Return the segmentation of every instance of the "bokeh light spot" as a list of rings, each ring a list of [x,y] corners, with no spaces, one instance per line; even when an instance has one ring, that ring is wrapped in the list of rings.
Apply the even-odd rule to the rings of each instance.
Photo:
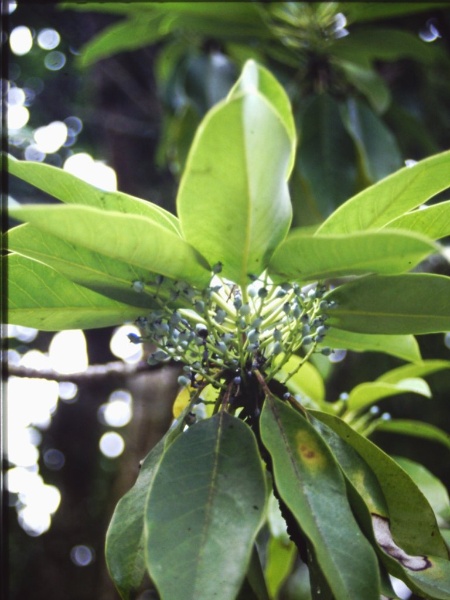
[[[133,364],[139,362],[143,356],[143,349],[142,344],[133,344],[128,337],[129,334],[140,336],[140,331],[135,325],[125,325],[116,329],[111,337],[110,346],[111,351],[113,354],[127,363]]]
[[[47,468],[53,471],[58,471],[64,466],[65,462],[65,458],[64,454],[60,451],[56,449],[52,448],[45,451],[43,455],[44,464],[45,464]]]
[[[81,330],[67,330],[56,333],[52,339],[49,348],[49,357],[52,368],[60,373],[68,374],[85,371],[88,366],[88,360],[86,342],[84,334]]]
[[[15,130],[20,129],[26,125],[30,117],[28,109],[23,106],[19,105],[17,106],[9,106],[7,113],[7,125],[8,129]]]
[[[53,153],[59,150],[66,140],[68,132],[66,124],[60,121],[55,121],[46,126],[37,128],[34,133],[34,137],[37,149],[44,153],[48,154]]]
[[[51,28],[45,28],[40,31],[37,37],[37,42],[40,47],[45,50],[52,50],[58,46],[60,42],[60,37],[59,33],[55,30]]]
[[[66,58],[65,54],[59,51],[50,51],[46,56],[44,60],[44,65],[48,70],[55,71],[59,70],[65,66],[66,62]]]
[[[33,39],[31,30],[25,26],[18,26],[13,29],[10,34],[9,42],[11,50],[14,54],[18,56],[22,56],[28,53],[31,49],[33,45]]]
[[[87,566],[92,563],[95,557],[93,549],[87,546],[83,545],[78,545],[73,547],[70,553],[70,557],[72,561],[76,566],[83,567]]]
[[[111,458],[115,458],[121,455],[123,451],[125,446],[123,438],[118,434],[114,432],[108,432],[103,435],[100,439],[99,446],[101,451],[106,457]]]
[[[95,161],[88,153],[78,153],[69,157],[65,162],[63,168],[70,173],[95,186],[106,191],[113,191],[117,190],[117,180],[115,171],[111,168],[99,161]]]

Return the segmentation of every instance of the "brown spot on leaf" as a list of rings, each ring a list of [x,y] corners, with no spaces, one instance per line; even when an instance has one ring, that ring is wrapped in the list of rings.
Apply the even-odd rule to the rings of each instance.
[[[326,461],[326,458],[318,444],[316,439],[307,431],[299,431],[296,435],[297,450],[299,458],[301,459],[304,464],[310,467],[319,468],[323,467]]]

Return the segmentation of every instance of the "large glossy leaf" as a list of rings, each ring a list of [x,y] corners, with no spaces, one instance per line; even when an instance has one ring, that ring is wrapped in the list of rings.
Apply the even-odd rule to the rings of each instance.
[[[415,393],[430,398],[431,394],[429,387],[425,381],[419,378],[409,378],[401,381],[397,383],[371,382],[362,383],[353,388],[349,395],[347,405],[349,411],[359,411],[382,399],[389,397],[406,393]]]
[[[125,303],[146,308],[156,305],[154,299],[148,293],[155,294],[157,290],[155,283],[156,276],[148,271],[92,251],[47,233],[43,232],[29,224],[25,224],[9,230],[7,236],[7,243],[8,249],[22,255],[39,261],[53,268],[67,278],[74,282],[106,296]],[[145,292],[136,292],[131,284],[136,281],[146,282]],[[158,292],[160,296],[163,292],[160,285]]]
[[[142,308],[126,305],[89,290],[70,281],[51,268],[43,264],[16,254],[12,254],[3,259],[8,278],[8,319],[10,323],[32,327],[42,330],[53,331],[69,329],[88,329],[120,324],[137,318],[142,312]]]
[[[268,396],[263,407],[260,423],[262,441],[271,455],[274,477],[278,492],[304,532],[313,548],[318,564],[334,594],[336,600],[345,600],[352,598],[379,599],[379,585],[377,564],[374,552],[362,534],[352,514],[347,498],[345,484],[339,467],[327,446],[315,429],[301,415],[273,396]]]
[[[74,205],[40,206],[12,208],[9,214],[23,221],[27,221],[40,230],[104,255],[112,259],[117,259],[133,266],[166,276],[170,278],[183,280],[200,286],[207,285],[210,279],[209,269],[202,257],[184,240],[164,227],[144,216],[101,210],[88,206]]]
[[[438,529],[434,514],[428,502],[409,476],[399,466],[396,462],[368,439],[360,435],[339,418],[329,414],[316,411],[311,411],[314,416],[332,429],[348,444],[353,447],[368,465],[375,475],[380,485],[388,507],[391,532],[396,543],[407,552],[413,554],[428,554],[443,558],[448,558],[447,550]]]
[[[412,362],[421,360],[420,350],[417,341],[413,335],[384,335],[356,333],[332,327],[327,333],[323,345],[331,347],[335,349],[344,349],[358,352],[369,351],[382,352]]]
[[[122,598],[128,600],[141,583],[146,570],[144,554],[145,548],[144,525],[145,502],[164,453],[170,445],[182,432],[185,426],[184,418],[185,414],[190,409],[186,409],[162,440],[151,450],[142,463],[136,483],[121,499],[118,503],[115,510],[106,535],[106,559],[109,572]]]
[[[270,274],[282,279],[293,279],[306,282],[329,278],[372,273],[395,274],[408,271],[429,254],[437,250],[435,244],[423,237],[400,232],[361,232],[344,235],[317,235],[294,231],[282,242],[273,255],[269,265]]]
[[[373,183],[387,176],[402,166],[401,155],[394,136],[387,128],[379,117],[363,102],[350,97],[342,108],[343,122],[356,145],[359,154],[363,172],[367,181]]]
[[[374,430],[399,434],[402,434],[429,440],[434,441],[443,445],[450,449],[450,435],[441,429],[433,425],[423,422],[414,420],[402,419],[396,419],[388,421],[379,421]]]
[[[421,161],[411,166],[403,168],[379,182],[359,193],[337,209],[319,228],[318,233],[325,234],[339,234],[383,227],[394,219],[422,204],[435,195],[450,186],[450,150]]]
[[[419,363],[405,365],[389,371],[378,377],[377,381],[389,383],[397,383],[405,379],[416,377],[423,377],[432,374],[441,370],[446,370],[450,369],[450,361],[437,359],[431,359],[418,362]]]
[[[287,174],[291,172],[295,159],[295,151],[297,139],[296,128],[290,101],[283,87],[280,85],[271,72],[257,64],[254,60],[249,60],[245,64],[240,77],[231,90],[229,94],[229,98],[237,96],[242,93],[250,92],[257,90],[269,101],[271,105],[278,114],[287,132],[291,142],[291,159]]]
[[[425,207],[406,214],[395,219],[386,225],[384,229],[393,228],[403,230],[414,231],[422,234],[431,239],[436,240],[446,237],[450,235],[450,201],[446,201],[430,206]]]
[[[272,105],[258,91],[237,96],[214,107],[203,121],[195,137],[180,186],[177,201],[180,219],[186,240],[196,248],[213,265],[219,262],[223,263],[223,275],[241,285],[248,284],[248,274],[259,274],[264,270],[273,251],[285,236],[289,227],[292,212],[286,180],[286,175],[291,156],[291,144],[287,133]]]
[[[28,161],[19,161],[8,155],[8,173],[17,177],[65,203],[84,205],[106,210],[117,211],[122,213],[140,215],[148,218],[173,233],[180,235],[180,225],[178,219],[169,212],[150,202],[119,192],[107,192],[89,184],[66,171],[43,163]]]
[[[353,143],[342,122],[338,105],[331,97],[323,94],[316,97],[308,106],[303,116],[300,130],[301,138],[298,160],[298,168],[311,190],[312,195],[321,213],[322,218],[326,217],[355,191],[356,179],[355,152]]]
[[[211,418],[199,422],[174,441],[165,453],[149,494],[146,513],[147,563],[150,574],[162,597],[172,600],[207,600],[220,596],[221,600],[234,600],[246,573],[255,537],[262,523],[265,511],[266,495],[265,479],[255,439],[250,429],[241,421],[225,413],[220,413]]]
[[[357,332],[376,334],[417,334],[432,333],[450,330],[450,278],[432,274],[406,274],[386,276],[371,276],[358,279],[340,286],[327,295],[327,299],[337,301],[337,307],[331,310],[329,323],[341,329]]]

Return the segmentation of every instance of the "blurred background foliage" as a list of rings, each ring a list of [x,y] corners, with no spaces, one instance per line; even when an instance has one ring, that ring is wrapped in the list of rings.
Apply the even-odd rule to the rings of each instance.
[[[209,108],[226,95],[248,57],[266,65],[284,85],[291,99],[298,128],[298,155],[291,183],[295,226],[314,227],[350,196],[410,162],[448,148],[450,132],[450,11],[447,3],[345,2],[84,3],[34,4],[8,2],[5,9],[9,37],[8,70],[2,81],[2,95],[8,110],[9,151],[18,158],[42,161],[68,169],[94,183],[146,198],[174,211],[177,185],[196,128]],[[176,369],[168,367],[157,373],[83,381],[69,391],[62,383],[54,391],[18,385],[8,393],[11,407],[18,393],[27,416],[19,433],[10,419],[9,444],[36,448],[27,458],[9,451],[9,597],[13,600],[27,597],[107,600],[117,597],[105,571],[103,556],[104,533],[116,502],[135,480],[139,461],[170,424],[172,401],[176,392]],[[326,382],[328,400],[333,401],[359,383],[372,380],[402,362],[384,354],[341,352],[334,363],[324,357],[316,362]],[[380,409],[398,417],[427,420],[450,432],[448,371],[429,376],[433,401],[418,400],[408,394],[380,402]],[[378,433],[375,440],[390,452],[418,460],[449,485],[448,458],[435,443]],[[47,367],[55,335],[12,328],[8,332],[10,363],[34,365],[30,351]],[[107,329],[84,332],[86,364],[104,364],[117,359],[135,364],[141,359],[111,345],[111,339],[126,338],[126,332]],[[435,335],[419,337],[423,358],[449,358],[450,336]],[[10,177],[8,191],[11,202],[42,202],[43,194]],[[296,570],[286,585],[283,599],[307,598],[302,571]],[[37,490],[30,483],[30,472],[45,492],[39,502],[53,504],[42,524],[31,504]],[[107,433],[120,437],[119,454],[110,453],[99,443]],[[448,264],[432,260],[422,268],[450,275]],[[31,411],[41,397],[55,395],[44,414]],[[56,355],[76,356],[68,339]],[[145,600],[156,597],[148,585],[138,599]],[[127,417],[110,417],[113,403]]]

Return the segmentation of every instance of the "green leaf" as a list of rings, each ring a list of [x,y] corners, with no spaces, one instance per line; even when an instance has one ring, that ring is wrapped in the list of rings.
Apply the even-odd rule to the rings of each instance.
[[[312,545],[318,564],[337,600],[346,600],[350,598],[379,599],[379,587],[378,570],[375,555],[370,545],[362,534],[352,514],[347,498],[345,484],[340,470],[333,456],[324,441],[311,425],[298,413],[273,396],[267,396],[260,418],[261,437],[272,458],[274,477],[278,492]]]
[[[448,6],[448,2],[435,2],[431,1],[414,3],[396,2],[373,2],[343,2],[339,4],[339,7],[348,19],[349,23],[371,21],[381,19],[388,19],[398,17],[405,15],[411,15],[420,12],[426,12],[438,8],[444,8]]]
[[[450,589],[450,564],[445,543],[438,530],[436,520],[432,509],[425,497],[408,474],[378,448],[366,439],[358,434],[340,419],[327,414],[311,411],[323,424],[319,425],[313,418],[312,422],[333,450],[346,476],[358,494],[350,493],[354,508],[362,522],[366,534],[372,542],[377,544],[382,561],[390,573],[403,580],[415,592],[428,598],[444,600],[448,597]],[[359,461],[351,451],[356,449],[360,456]],[[340,436],[341,442],[333,434],[330,428]],[[372,477],[375,473],[377,480]],[[383,495],[387,503],[387,510]],[[358,499],[359,495],[363,502]]]
[[[380,376],[377,381],[389,383],[397,383],[405,379],[416,377],[422,377],[446,369],[450,369],[450,361],[435,359],[430,360],[426,360],[413,364],[404,365],[395,369],[389,371]]]
[[[195,137],[180,186],[177,201],[182,229],[186,239],[213,265],[219,262],[223,263],[223,275],[241,285],[247,285],[249,274],[259,275],[266,267],[272,253],[285,236],[290,224],[292,210],[286,180],[286,176],[291,154],[291,144],[285,128],[269,102],[259,92],[253,91],[221,103],[210,111],[199,128]]]
[[[267,547],[267,554],[265,574],[271,598],[275,599],[279,597],[279,593],[284,582],[289,575],[293,567],[296,556],[296,548],[292,542],[287,542],[274,537],[270,537]]]
[[[13,175],[58,199],[65,203],[86,205],[101,209],[121,212],[121,213],[138,215],[146,217],[173,233],[181,235],[180,223],[176,217],[167,211],[152,203],[120,192],[107,192],[89,184],[64,170],[47,164],[29,161],[19,161],[8,155],[7,165],[9,174]]]
[[[238,96],[242,93],[251,93],[257,89],[270,103],[272,107],[277,113],[285,128],[291,142],[291,159],[287,174],[291,173],[295,158],[295,152],[297,141],[296,127],[289,98],[284,89],[278,82],[271,72],[258,64],[253,60],[248,60],[244,66],[241,75],[238,80],[230,91],[228,97],[230,99]]]
[[[440,527],[450,525],[450,501],[448,492],[444,484],[427,469],[424,466],[404,457],[400,457],[394,456],[394,460],[406,471],[419,487],[432,507],[437,517]]]
[[[311,411],[312,415],[330,427],[348,444],[354,448],[374,473],[380,485],[387,504],[392,535],[396,543],[407,552],[411,554],[428,554],[443,558],[448,558],[447,550],[438,529],[435,517],[432,509],[423,495],[406,472],[399,467],[395,461],[369,440],[359,434],[343,421],[337,417],[317,411]]]
[[[255,438],[246,424],[226,413],[219,413],[213,417],[195,424],[171,444],[163,458],[149,494],[146,515],[147,563],[150,575],[162,597],[172,600],[209,600],[220,595],[221,600],[234,600],[245,577],[255,537],[264,520],[266,499],[266,485]]]
[[[369,351],[382,352],[412,362],[421,360],[420,350],[417,341],[413,335],[384,335],[356,333],[332,327],[327,333],[323,345],[336,349],[344,349],[358,352]]]
[[[402,166],[401,155],[394,136],[387,128],[382,121],[368,106],[358,99],[350,98],[342,108],[343,122],[347,130],[356,144],[366,179],[373,183],[387,176]]]
[[[284,383],[288,379],[286,384],[290,392],[300,396],[302,403],[305,399],[309,399],[320,406],[325,400],[325,385],[323,379],[318,370],[312,363],[303,359],[296,355],[292,355],[275,374],[274,378],[279,381]]]
[[[359,193],[337,209],[319,228],[318,233],[323,234],[340,234],[384,227],[394,219],[422,204],[432,197],[450,186],[450,150],[421,161],[412,166],[403,168],[386,178]]]
[[[359,57],[352,55],[350,60],[346,60],[338,57],[334,57],[334,62],[343,70],[348,81],[360,92],[366,97],[374,111],[380,114],[384,113],[390,104],[391,100],[391,96],[390,91],[385,81],[370,64],[370,62]]]
[[[129,600],[133,591],[137,590],[145,574],[145,568],[144,549],[145,545],[144,534],[144,517],[145,503],[148,493],[165,452],[170,445],[182,432],[185,426],[184,416],[190,410],[190,406],[183,413],[175,424],[150,452],[142,463],[137,480],[133,487],[121,498],[116,507],[107,532],[105,552],[108,569],[111,577],[124,600]]]
[[[12,217],[29,222],[40,230],[113,259],[117,259],[136,267],[174,279],[179,279],[201,286],[208,285],[210,278],[209,267],[190,245],[177,235],[146,217],[140,215],[120,213],[116,211],[102,210],[88,206],[74,205],[60,205],[56,206],[38,205],[39,206],[13,208],[9,210]]]
[[[450,449],[450,435],[441,429],[433,425],[416,420],[398,419],[394,419],[389,421],[378,421],[375,428],[376,431],[380,431],[413,436],[434,441],[443,445]]]
[[[13,253],[3,259],[8,279],[8,319],[11,323],[48,331],[97,328],[120,324],[137,318],[142,312],[142,308],[127,305],[108,298],[73,283],[46,265]]]
[[[410,270],[428,255],[439,248],[424,237],[394,231],[388,236],[386,231],[360,232],[344,235],[336,235],[330,236],[310,234],[293,231],[275,251],[269,265],[270,273],[284,280],[291,279],[308,282],[329,278],[372,273],[387,274],[395,274]]]
[[[9,230],[7,234],[7,243],[8,249],[26,257],[39,261],[51,267],[68,279],[106,296],[133,306],[148,308],[157,306],[155,299],[148,294],[156,294],[163,295],[163,289],[158,289],[155,283],[155,275],[146,270],[137,268],[129,264],[86,249],[50,234],[43,232],[29,224],[25,224]],[[146,287],[144,292],[139,293],[133,289],[132,285],[134,281],[146,282]]]
[[[83,67],[88,67],[102,59],[107,58],[121,52],[136,50],[156,42],[165,37],[168,32],[161,29],[162,15],[152,12],[151,13],[148,7],[146,11],[140,11],[133,17],[112,25],[104,29],[101,33],[96,35],[93,39],[82,47],[79,65]]]
[[[330,311],[329,324],[348,331],[375,334],[418,334],[442,332],[450,330],[450,278],[432,274],[405,274],[386,276],[370,276],[358,279],[340,286],[327,295],[325,299],[337,301],[337,306]]]
[[[391,61],[396,61],[404,58],[408,58],[422,62],[431,62],[441,54],[440,49],[422,40],[419,36],[407,31],[397,30],[377,27],[375,28],[362,28],[352,31],[351,35],[340,38],[334,42],[331,52],[338,57],[364,59],[372,62],[376,60]]]
[[[430,206],[425,207],[406,214],[395,219],[386,225],[385,229],[392,228],[417,232],[431,239],[436,240],[446,237],[450,235],[450,201],[446,201]]]
[[[415,393],[426,397],[431,398],[431,390],[424,380],[417,378],[410,378],[397,383],[369,382],[360,384],[351,390],[348,398],[347,405],[349,411],[359,411],[382,399],[389,397],[406,393]]]
[[[355,191],[356,179],[355,152],[353,143],[342,122],[338,104],[325,93],[314,98],[305,111],[303,116],[300,130],[301,134],[301,140],[298,159],[298,167],[303,177],[311,188],[312,195],[323,217],[326,217]]]

